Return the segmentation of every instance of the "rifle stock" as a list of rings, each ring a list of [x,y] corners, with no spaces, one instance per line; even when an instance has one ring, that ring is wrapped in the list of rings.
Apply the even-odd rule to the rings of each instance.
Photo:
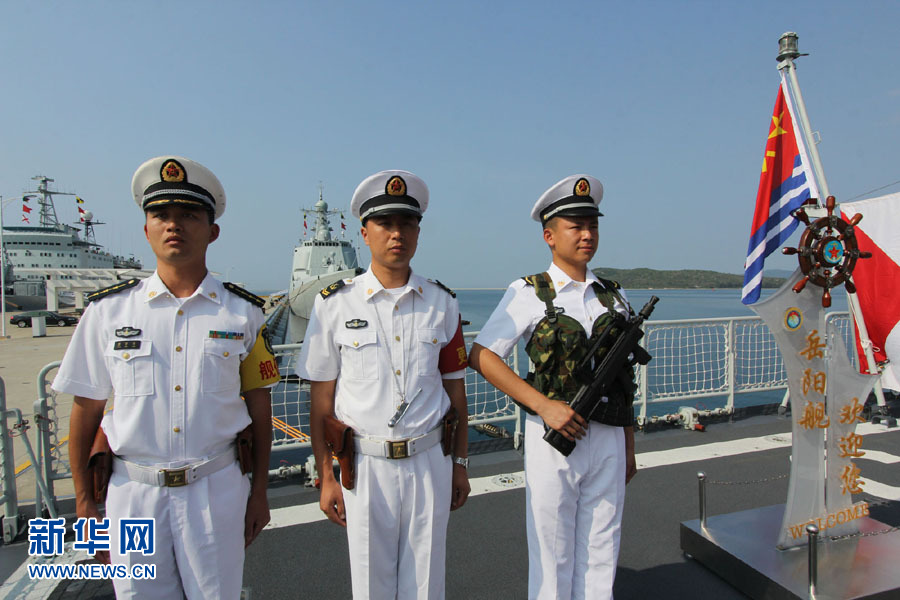
[[[640,327],[653,311],[659,298],[653,295],[636,316],[616,320],[609,324],[590,350],[577,372],[590,372],[590,378],[580,386],[576,394],[568,403],[572,409],[586,420],[590,420],[604,396],[608,396],[609,391],[625,365],[648,364],[653,357],[638,343],[644,334]],[[555,429],[548,429],[543,438],[565,456],[570,455],[576,444]],[[622,331],[598,365],[590,370],[591,361],[604,342],[609,338],[612,327],[620,327]]]

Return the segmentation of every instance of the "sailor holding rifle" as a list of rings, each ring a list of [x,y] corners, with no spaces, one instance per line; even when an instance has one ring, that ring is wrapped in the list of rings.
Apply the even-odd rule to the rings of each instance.
[[[466,356],[456,295],[441,284],[415,274],[409,266],[418,244],[419,223],[428,205],[429,193],[424,181],[408,171],[377,172],[360,183],[353,196],[350,210],[362,223],[361,234],[373,257],[368,271],[352,279],[341,280],[325,288],[316,299],[297,368],[298,376],[311,381],[311,438],[321,485],[320,507],[330,520],[347,528],[354,599],[442,599],[445,592],[445,549],[449,511],[461,507],[468,497],[465,376]],[[333,475],[332,452],[339,457],[341,483]]]
[[[525,438],[526,517],[529,563],[529,598],[611,599],[619,546],[625,486],[636,472],[632,414],[633,386],[623,385],[603,400],[610,403],[602,422],[586,421],[567,404],[579,387],[572,371],[613,318],[614,311],[626,316],[632,310],[617,283],[597,278],[587,266],[598,248],[598,207],[603,195],[602,182],[588,175],[573,175],[558,182],[539,198],[530,215],[543,226],[543,238],[553,255],[548,271],[514,281],[476,339],[471,352],[470,365],[526,409]],[[527,340],[526,349],[536,370],[524,381],[503,362],[521,338]],[[577,445],[567,457],[544,440],[545,427],[554,429]],[[633,377],[630,366],[625,379]]]
[[[266,486],[271,437],[270,386],[280,379],[265,332],[262,300],[234,285],[215,280],[206,269],[207,246],[218,238],[220,227],[214,221],[225,212],[225,191],[216,176],[202,165],[183,157],[165,156],[148,160],[137,169],[132,182],[133,197],[145,214],[144,233],[157,259],[156,273],[144,280],[133,279],[94,293],[70,343],[53,384],[56,391],[75,395],[70,424],[70,453],[78,517],[100,519],[87,460],[93,442],[106,441],[97,433],[101,423],[114,457],[106,502],[110,548],[108,555],[98,554],[100,561],[129,566],[140,563],[156,564],[155,579],[114,579],[117,598],[240,598],[245,546],[250,544],[269,520]],[[120,550],[120,520],[154,518],[152,554]],[[235,442],[248,440],[250,430],[256,443],[244,445],[240,467]],[[116,406],[104,416],[106,402],[114,393]],[[253,470],[253,484],[242,471]]]

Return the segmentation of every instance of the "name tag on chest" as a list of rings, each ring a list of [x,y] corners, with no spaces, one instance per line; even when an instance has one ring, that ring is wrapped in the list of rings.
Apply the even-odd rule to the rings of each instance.
[[[141,348],[141,340],[128,340],[126,341],[116,341],[114,344],[114,350],[135,350]]]

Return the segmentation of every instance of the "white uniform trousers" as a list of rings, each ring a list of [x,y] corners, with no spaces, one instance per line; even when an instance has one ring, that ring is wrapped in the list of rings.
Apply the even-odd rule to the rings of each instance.
[[[422,453],[403,459],[389,459],[356,453],[356,482],[353,490],[343,489],[346,514],[353,597],[357,600],[419,599],[442,600],[445,594],[445,570],[446,536],[450,505],[452,465],[450,457],[444,455],[438,444]]]
[[[244,558],[244,518],[250,490],[249,478],[241,474],[237,461],[232,465],[183,487],[158,487],[131,481],[120,473],[112,473],[106,505],[107,516],[110,520],[111,559],[113,564],[131,565],[140,563],[156,565],[156,578],[151,580],[113,580],[117,600],[130,598],[170,600],[174,598],[237,600],[240,596]],[[155,518],[155,554],[147,556],[137,552],[118,556],[119,541],[118,520],[122,518],[151,518]]]
[[[542,600],[557,599],[611,599],[620,542],[621,522],[625,491],[625,470],[626,460],[623,429],[590,422],[585,438],[579,439],[570,457],[565,457],[543,439],[544,425],[539,416],[527,415],[525,427],[526,521],[529,559],[529,598]]]

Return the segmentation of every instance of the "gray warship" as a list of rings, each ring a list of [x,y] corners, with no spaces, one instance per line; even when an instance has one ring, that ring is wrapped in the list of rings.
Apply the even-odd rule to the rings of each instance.
[[[339,210],[330,210],[323,197],[323,187],[319,187],[319,199],[311,209],[300,209],[305,213],[311,214],[313,218],[312,235],[294,248],[293,253],[291,276],[287,297],[283,300],[282,312],[286,310],[287,323],[282,335],[275,334],[280,342],[286,344],[302,342],[308,324],[316,294],[328,285],[338,280],[351,278],[361,272],[358,261],[357,252],[352,243],[342,238],[338,239],[333,236],[329,218],[343,213]]]

